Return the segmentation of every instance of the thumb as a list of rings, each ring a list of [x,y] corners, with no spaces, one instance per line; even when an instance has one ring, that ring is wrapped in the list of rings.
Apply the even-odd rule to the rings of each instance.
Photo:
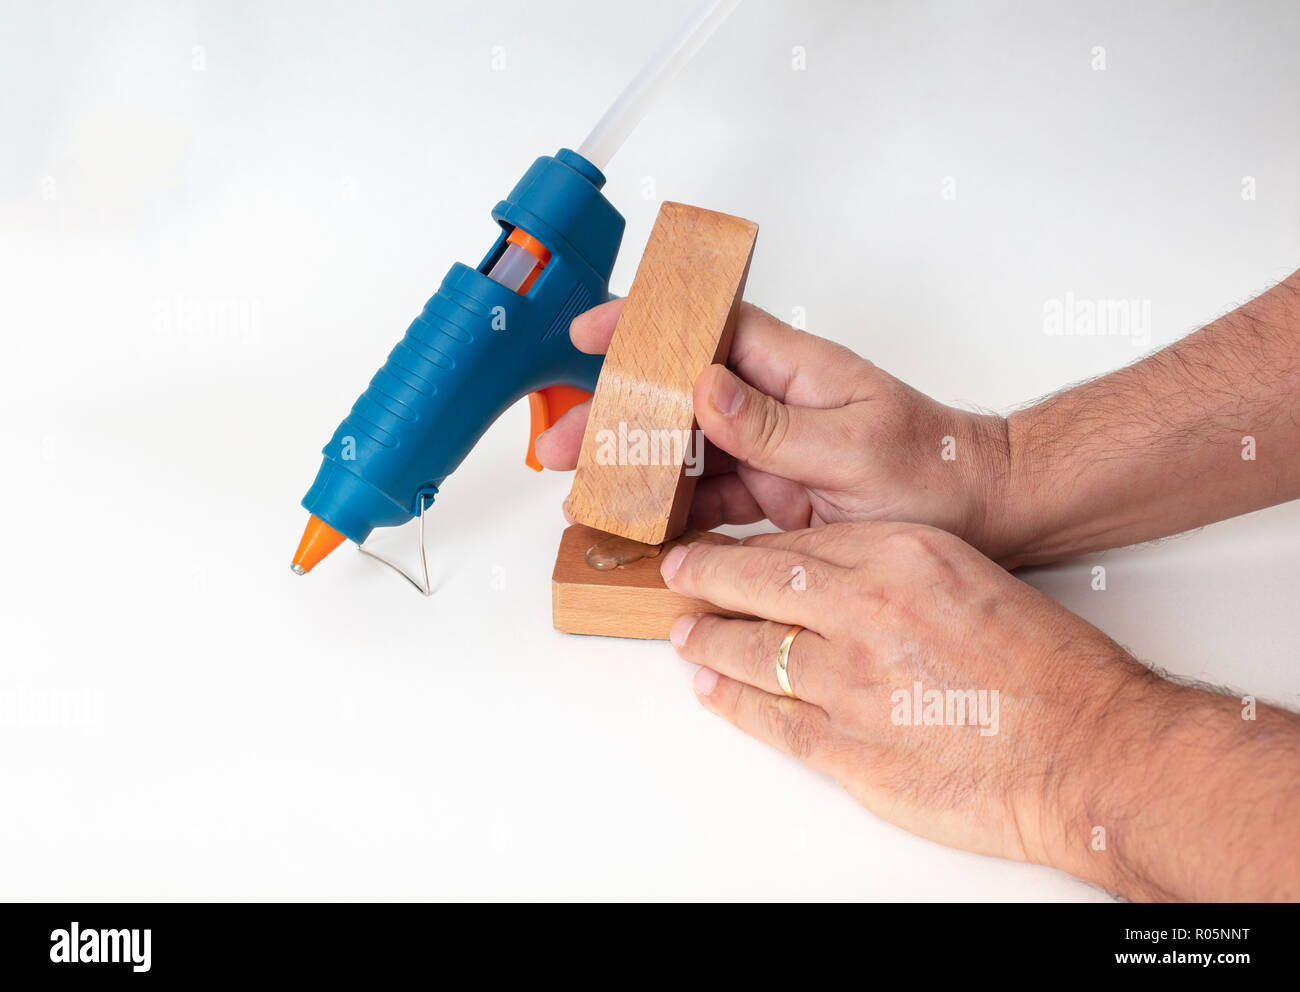
[[[839,482],[843,459],[828,451],[828,441],[841,430],[833,421],[839,411],[788,405],[752,387],[721,365],[711,365],[700,377],[694,389],[694,408],[699,426],[714,445],[755,469],[810,486],[832,486]]]

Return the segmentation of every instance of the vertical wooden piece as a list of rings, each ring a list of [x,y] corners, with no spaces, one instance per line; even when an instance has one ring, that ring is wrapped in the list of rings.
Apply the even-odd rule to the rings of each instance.
[[[708,366],[728,358],[758,228],[750,220],[667,201],[660,209],[597,383],[568,506],[573,518],[593,528],[655,545],[682,533],[700,469],[688,469],[686,462],[703,458],[703,440],[697,437],[692,397],[695,381]]]

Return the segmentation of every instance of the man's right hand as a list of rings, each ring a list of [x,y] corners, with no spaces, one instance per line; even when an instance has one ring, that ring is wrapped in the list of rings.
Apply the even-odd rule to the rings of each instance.
[[[713,365],[701,375],[693,394],[697,420],[710,444],[704,456],[704,476],[697,487],[688,526],[700,530],[767,519],[785,531],[835,522],[880,519],[928,524],[955,534],[997,558],[1006,544],[1002,495],[1008,474],[1007,422],[999,416],[977,414],[942,405],[901,382],[842,346],[788,326],[758,308],[743,304],[728,367]],[[575,467],[590,408],[589,402],[572,409],[536,441],[536,453],[545,467],[565,471]],[[615,299],[574,319],[570,335],[575,346],[586,353],[605,353],[625,301]]]

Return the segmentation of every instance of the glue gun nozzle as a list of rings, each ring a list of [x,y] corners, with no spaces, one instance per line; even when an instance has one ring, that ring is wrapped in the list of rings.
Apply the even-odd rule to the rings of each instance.
[[[344,536],[314,515],[309,520],[291,565],[292,571],[298,575],[305,575],[345,540]]]

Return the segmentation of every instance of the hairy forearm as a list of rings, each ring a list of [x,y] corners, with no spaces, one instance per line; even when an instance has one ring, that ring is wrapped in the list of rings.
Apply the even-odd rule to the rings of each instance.
[[[1085,749],[1062,780],[1057,801],[1061,825],[1048,862],[1133,900],[1298,900],[1300,890],[1300,715],[1274,708],[1175,684],[1153,677],[1126,697],[1113,700],[1105,717],[1080,744]]]
[[[989,551],[1007,566],[1039,563],[1169,535],[1300,496],[1300,275],[1299,271],[1259,297],[1174,344],[1130,366],[1061,393],[1007,418],[1009,461],[1000,516],[1006,525]]]

